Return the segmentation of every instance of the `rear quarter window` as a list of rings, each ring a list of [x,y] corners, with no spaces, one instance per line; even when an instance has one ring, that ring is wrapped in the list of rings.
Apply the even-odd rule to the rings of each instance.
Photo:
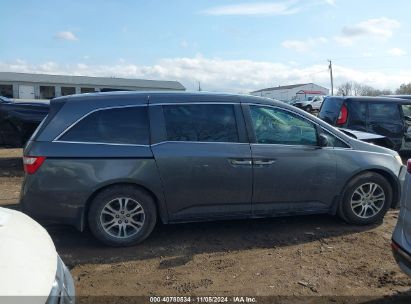
[[[233,105],[195,104],[197,105],[171,105],[163,106],[163,111],[165,120],[167,136],[167,141],[181,141],[204,142],[238,142],[239,138],[234,109]]]
[[[383,122],[400,121],[401,119],[401,115],[400,113],[398,104],[392,103],[369,103],[369,116],[368,118],[370,122]]]
[[[129,107],[106,109],[99,110],[86,116],[67,131],[57,140],[61,141],[97,143],[120,144],[140,144],[149,145],[149,126],[147,110],[147,106],[136,106],[134,107]]]
[[[334,125],[338,117],[343,103],[343,99],[337,98],[325,98],[322,104],[318,117],[324,121],[332,125]]]

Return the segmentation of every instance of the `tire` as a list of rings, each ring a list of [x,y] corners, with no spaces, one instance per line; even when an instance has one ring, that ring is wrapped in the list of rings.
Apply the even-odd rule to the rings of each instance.
[[[125,246],[131,246],[140,243],[150,235],[156,223],[157,216],[157,212],[154,200],[146,191],[142,191],[135,187],[126,185],[110,187],[97,194],[91,204],[88,215],[88,219],[90,230],[97,239],[107,245],[116,247]]]
[[[305,107],[305,111],[308,111],[306,112],[311,113],[313,109],[312,106],[309,105]]]
[[[348,184],[344,192],[343,197],[338,212],[339,216],[345,221],[351,224],[360,225],[366,225],[381,222],[392,203],[392,188],[389,182],[384,177],[379,174],[371,172],[368,172],[353,178]]]

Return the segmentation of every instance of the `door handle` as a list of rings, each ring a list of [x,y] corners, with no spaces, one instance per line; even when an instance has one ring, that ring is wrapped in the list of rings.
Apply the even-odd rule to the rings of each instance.
[[[269,166],[273,164],[274,162],[275,164],[275,160],[270,159],[268,160],[254,160],[253,164],[259,166]]]
[[[229,161],[231,165],[238,166],[250,166],[252,165],[252,161],[248,159],[230,159]]]

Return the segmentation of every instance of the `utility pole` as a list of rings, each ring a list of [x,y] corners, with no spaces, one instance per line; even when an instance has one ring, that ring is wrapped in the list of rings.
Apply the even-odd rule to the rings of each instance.
[[[201,84],[199,80],[198,83],[198,91],[201,91]]]
[[[334,90],[333,85],[333,74],[332,65],[332,61],[330,60],[328,60],[329,64],[330,75],[331,85],[331,95],[332,97],[334,95],[333,88]]]

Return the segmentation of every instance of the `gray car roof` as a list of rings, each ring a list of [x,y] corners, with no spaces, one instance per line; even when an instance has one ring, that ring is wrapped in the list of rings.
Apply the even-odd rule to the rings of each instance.
[[[104,92],[81,94],[72,95],[56,98],[51,101],[52,105],[54,103],[67,102],[72,103],[88,101],[98,102],[99,101],[106,101],[112,104],[121,104],[125,103],[142,104],[147,103],[152,104],[169,103],[192,102],[228,102],[232,103],[249,102],[264,104],[278,104],[285,105],[282,102],[267,98],[247,95],[224,93],[204,92],[182,92],[168,91],[164,92],[152,91],[116,91],[114,92]]]

